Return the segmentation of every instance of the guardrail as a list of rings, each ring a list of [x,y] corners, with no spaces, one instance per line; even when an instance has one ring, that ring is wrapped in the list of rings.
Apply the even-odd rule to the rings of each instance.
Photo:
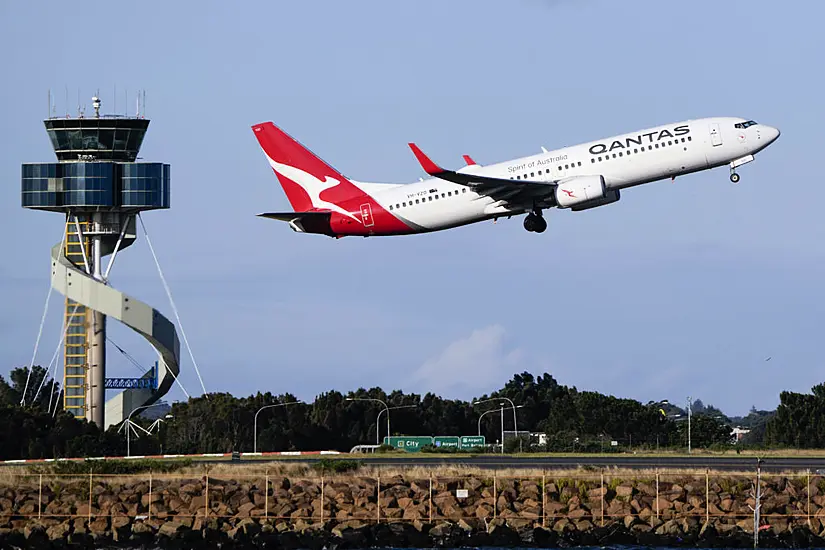
[[[121,460],[144,459],[169,459],[192,458],[230,458],[237,454],[241,458],[261,456],[291,456],[314,455],[331,455],[342,454],[338,451],[331,451],[284,451],[249,453],[217,453],[183,454],[145,455],[138,455],[107,457],[84,457],[62,458],[40,459],[17,459],[0,461],[0,465],[7,464],[42,463],[72,461],[99,460]]]

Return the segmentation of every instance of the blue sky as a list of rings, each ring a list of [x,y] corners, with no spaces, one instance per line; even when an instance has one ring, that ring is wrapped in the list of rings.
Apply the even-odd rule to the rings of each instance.
[[[61,216],[20,208],[20,163],[54,159],[43,125],[49,88],[64,111],[66,87],[71,110],[99,91],[106,112],[126,109],[133,113],[136,89],[146,89],[150,125],[141,156],[172,164],[172,209],[143,216],[209,391],[289,391],[309,401],[322,390],[379,386],[465,398],[497,389],[517,371],[550,372],[562,383],[642,400],[699,398],[733,414],[777,406],[779,390],[806,391],[824,378],[819,331],[823,317],[823,189],[815,162],[821,157],[823,108],[821,66],[825,4],[696,0],[691,2],[571,0],[371,2],[313,2],[177,3],[0,4],[0,75],[0,108],[6,136],[0,154],[5,261],[0,266],[0,295],[8,310],[0,320],[0,372],[30,361],[48,285],[49,247],[60,240]],[[259,211],[285,210],[289,204],[251,134],[250,125],[271,119],[345,174],[367,181],[413,182],[423,174],[406,144],[413,140],[444,166],[459,167],[466,152],[484,164],[687,118],[739,115],[781,128],[783,137],[741,170],[741,184],[731,185],[725,168],[631,189],[615,205],[583,212],[551,211],[545,234],[526,233],[519,218],[479,224],[435,234],[381,239],[334,239],[293,233],[285,224],[254,217]],[[114,264],[112,284],[173,316],[143,237]],[[54,294],[37,362],[47,365],[60,336],[62,297]],[[113,321],[109,336],[145,365],[155,360],[150,346]],[[137,374],[127,361],[110,347],[110,376]],[[202,391],[184,348],[182,382],[193,395]],[[176,387],[169,399],[185,397]]]

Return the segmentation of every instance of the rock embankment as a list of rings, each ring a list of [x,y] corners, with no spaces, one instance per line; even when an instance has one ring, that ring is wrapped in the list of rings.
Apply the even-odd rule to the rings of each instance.
[[[652,476],[643,479],[583,478],[534,478],[468,477],[455,479],[351,476],[321,479],[289,479],[281,477],[187,478],[145,475],[140,478],[112,477],[40,478],[36,476],[0,482],[0,547],[15,545],[43,548],[56,547],[180,543],[186,545],[253,547],[275,544],[289,548],[321,548],[325,546],[369,547],[548,546],[622,544],[728,546],[752,545],[756,480],[749,478],[690,476]],[[776,547],[825,546],[825,479],[815,476],[762,478],[759,542]]]

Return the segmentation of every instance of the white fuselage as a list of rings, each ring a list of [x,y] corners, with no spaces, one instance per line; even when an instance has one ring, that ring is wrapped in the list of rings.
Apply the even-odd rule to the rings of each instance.
[[[778,130],[734,117],[721,117],[692,120],[670,124],[485,166],[475,165],[466,166],[459,171],[512,180],[557,181],[577,176],[602,175],[607,189],[622,189],[726,165],[736,166],[752,160],[751,156],[765,148],[779,136]],[[515,210],[505,204],[474,192],[466,186],[452,183],[438,178],[431,178],[414,183],[401,185],[387,185],[352,182],[371,195],[377,202],[413,227],[427,232],[454,227],[493,217],[514,215],[528,211],[523,206]]]

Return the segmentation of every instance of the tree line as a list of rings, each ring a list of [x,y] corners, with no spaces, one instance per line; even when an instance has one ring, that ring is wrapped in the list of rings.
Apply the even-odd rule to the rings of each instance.
[[[152,434],[139,430],[131,442],[131,454],[182,454],[265,451],[326,450],[348,451],[358,444],[376,444],[387,435],[387,415],[392,435],[475,435],[480,431],[489,444],[502,440],[500,406],[504,404],[505,451],[590,452],[686,448],[688,441],[686,410],[666,401],[645,403],[561,385],[548,373],[535,377],[527,372],[515,375],[499,390],[470,401],[446,399],[431,393],[422,395],[378,388],[361,389],[345,394],[334,390],[319,394],[312,403],[300,403],[293,394],[258,393],[247,397],[235,397],[227,393],[211,393],[174,404],[159,415],[157,406],[133,417],[134,421]],[[124,431],[120,425],[103,432],[84,420],[78,420],[59,409],[61,394],[59,384],[48,377],[44,369],[36,366],[31,374],[25,407],[20,405],[28,368],[12,369],[8,382],[0,375],[0,459],[43,458],[66,456],[118,456],[126,454]],[[769,446],[825,447],[825,386],[819,385],[810,396],[783,391],[777,411],[753,411],[745,418],[732,419],[697,400],[691,408],[690,441],[692,448],[721,448],[731,445],[731,427],[735,422],[754,426],[746,444]],[[514,435],[513,403],[520,437]]]

